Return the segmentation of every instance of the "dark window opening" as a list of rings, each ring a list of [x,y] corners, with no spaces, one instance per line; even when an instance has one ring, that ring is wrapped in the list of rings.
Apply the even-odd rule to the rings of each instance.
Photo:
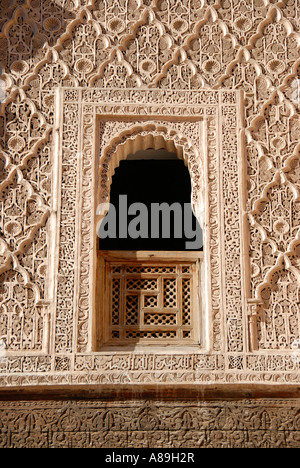
[[[144,159],[135,160],[134,156],[122,161],[116,170],[112,180],[110,198],[111,207],[103,221],[99,233],[99,244],[100,250],[125,250],[182,251],[187,250],[202,251],[202,230],[191,209],[191,184],[189,172],[183,161],[179,160],[172,153],[168,153],[168,159],[154,159],[160,153],[152,150],[144,152]]]

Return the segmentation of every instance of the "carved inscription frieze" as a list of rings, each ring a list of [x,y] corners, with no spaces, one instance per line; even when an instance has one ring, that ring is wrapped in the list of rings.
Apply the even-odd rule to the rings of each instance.
[[[203,448],[299,448],[300,443],[299,412],[299,400],[261,400],[217,401],[200,401],[196,403],[189,401],[169,401],[163,402],[158,400],[106,401],[39,401],[0,402],[0,446],[7,448],[132,448],[194,449]]]

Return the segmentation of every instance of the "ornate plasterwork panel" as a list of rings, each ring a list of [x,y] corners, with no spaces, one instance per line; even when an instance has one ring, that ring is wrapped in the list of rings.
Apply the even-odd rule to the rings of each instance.
[[[171,142],[185,161],[191,173],[193,207],[205,229],[206,256],[205,263],[206,289],[210,290],[205,302],[205,323],[207,339],[200,349],[195,348],[193,352],[223,352],[217,359],[225,360],[224,351],[238,352],[243,350],[242,327],[242,302],[240,293],[240,306],[231,310],[230,317],[226,318],[224,300],[220,292],[221,272],[221,262],[227,261],[222,252],[230,247],[221,245],[222,233],[212,227],[220,225],[224,216],[220,209],[221,187],[224,183],[228,185],[226,192],[230,197],[229,204],[235,198],[238,237],[236,241],[241,245],[241,200],[234,195],[242,181],[242,157],[238,151],[241,134],[241,123],[238,110],[242,104],[240,92],[221,92],[211,91],[189,92],[130,91],[74,89],[58,90],[57,107],[61,112],[56,125],[60,128],[62,180],[61,188],[60,253],[58,276],[58,292],[55,325],[56,332],[54,347],[59,356],[74,352],[80,353],[75,360],[78,371],[85,361],[89,369],[92,359],[102,358],[103,354],[94,352],[91,357],[81,354],[93,351],[92,333],[93,313],[96,307],[94,279],[96,234],[95,230],[97,219],[95,215],[98,204],[108,202],[110,180],[115,168],[127,155],[126,149],[130,143],[131,151],[137,139],[144,139],[148,147],[164,141],[166,146]],[[71,300],[69,289],[59,282],[62,277],[74,282],[74,315],[69,304]],[[218,332],[224,324],[228,332],[227,339],[223,339]],[[225,174],[236,172],[229,188]],[[230,298],[236,291],[228,289],[227,300],[231,303]],[[81,233],[74,243],[74,229]],[[170,356],[179,352],[176,348],[167,352]],[[236,281],[240,282],[241,274],[239,270]],[[119,359],[124,360],[124,352],[120,353]],[[61,329],[67,330],[61,339]],[[240,268],[241,260],[236,263],[236,268]],[[76,327],[76,334],[72,334],[73,327]],[[232,276],[231,285],[236,280]],[[239,344],[236,336],[240,336]]]
[[[199,166],[189,165],[193,183],[194,207],[207,223],[207,245],[209,256],[206,260],[211,321],[207,320],[207,350],[197,374],[204,380],[218,371],[218,381],[298,382],[299,378],[299,105],[299,31],[299,0],[184,0],[180,2],[173,0],[2,0],[0,7],[1,110],[0,115],[0,301],[1,319],[0,366],[3,385],[14,385],[13,373],[19,384],[53,382],[60,374],[62,381],[74,381],[88,372],[100,381],[106,365],[98,365],[99,355],[92,354],[92,319],[88,311],[92,300],[87,284],[91,282],[89,225],[92,212],[91,193],[100,193],[90,183],[97,157],[90,143],[102,129],[108,145],[107,159],[110,171],[121,154],[122,143],[108,138],[109,133],[134,141],[135,132],[152,133],[166,141],[177,138],[177,148],[184,148],[183,156],[189,153],[186,163],[192,161],[198,130],[207,143],[208,153],[199,153]],[[235,159],[236,143],[233,129],[236,120],[244,119],[245,137]],[[55,101],[56,87],[73,88],[74,99]],[[102,108],[94,88],[105,88],[112,110]],[[137,118],[135,96],[145,96],[141,107],[147,107],[147,115]],[[57,151],[60,141],[54,131],[54,121],[63,124],[62,152]],[[231,100],[234,92],[243,94],[243,103],[238,110]],[[202,95],[198,102],[173,94],[181,91],[191,96]],[[179,102],[186,102],[177,106],[180,118],[167,110]],[[199,183],[194,167],[207,177]],[[222,364],[207,367],[205,362],[216,359]],[[103,193],[110,188],[103,172]],[[247,184],[242,184],[242,160]],[[146,369],[160,369],[161,365],[149,364]],[[134,115],[129,126],[125,115]],[[180,141],[183,130],[189,141]],[[213,101],[215,95],[224,97],[222,101]],[[96,114],[105,116],[96,124]],[[146,123],[153,124],[151,131],[145,128]],[[77,86],[88,87],[85,94]],[[72,121],[82,122],[79,129]],[[191,117],[194,107],[198,116]],[[88,99],[88,92],[96,94]]]
[[[4,448],[112,448],[116,449],[137,448],[185,449],[195,453],[195,462],[198,456],[192,449],[205,448],[299,448],[300,437],[299,426],[299,400],[260,399],[254,400],[225,401],[221,400],[199,401],[186,399],[173,401],[149,400],[139,399],[120,401],[100,400],[17,401],[1,402],[0,407],[1,426],[0,435],[0,446]]]
[[[296,372],[299,365],[291,351],[281,354],[253,354],[247,337],[248,323],[246,301],[246,280],[248,276],[246,225],[244,215],[244,154],[242,149],[243,123],[240,117],[243,101],[241,92],[205,90],[201,91],[113,90],[78,88],[57,88],[55,143],[55,186],[57,190],[56,242],[54,246],[56,262],[52,263],[56,306],[52,320],[48,355],[31,357],[28,353],[22,358],[4,358],[2,364],[2,384],[9,385],[9,378],[5,375],[12,364],[15,370],[14,383],[21,385],[36,383],[101,384],[181,384],[186,383],[203,384],[248,383],[252,382],[277,383],[278,379],[289,384],[298,383]],[[205,305],[206,339],[201,347],[189,349],[182,353],[179,349],[120,352],[96,351],[93,342],[95,319],[95,232],[97,203],[108,200],[110,179],[114,169],[126,154],[125,148],[128,141],[135,142],[137,137],[151,137],[154,146],[157,137],[166,142],[172,141],[189,167],[193,189],[192,196],[195,211],[199,213],[205,232],[205,271],[207,295]],[[26,377],[21,376],[26,368]]]

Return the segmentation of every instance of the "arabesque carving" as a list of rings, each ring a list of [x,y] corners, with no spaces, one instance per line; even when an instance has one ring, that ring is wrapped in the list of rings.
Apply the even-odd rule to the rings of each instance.
[[[300,37],[299,0],[184,0],[180,2],[173,0],[2,0],[0,8],[0,37],[1,91],[4,95],[0,115],[0,319],[3,356],[0,360],[0,386],[52,384],[177,383],[265,383],[299,385],[299,301],[300,262],[299,175]],[[130,353],[117,356],[95,353],[93,346],[93,259],[95,248],[96,201],[108,201],[109,179],[129,148],[144,138],[154,147],[158,141],[166,148],[174,148],[185,161],[191,173],[194,206],[203,223],[206,237],[207,348],[186,354],[163,356],[148,352],[140,356]],[[100,179],[98,198],[95,177],[96,172]],[[96,151],[97,140],[103,154]]]
[[[295,399],[281,400],[260,399],[256,401],[246,400],[237,402],[216,400],[192,402],[187,399],[180,401],[139,400],[123,401],[116,399],[114,401],[98,400],[69,401],[59,400],[12,402],[1,402],[0,409],[2,428],[0,435],[0,447],[11,448],[100,448],[104,449],[125,447],[135,449],[150,448],[157,457],[156,449],[183,449],[179,456],[187,460],[187,454],[193,455],[196,462],[199,454],[192,449],[205,448],[299,448],[299,401]]]

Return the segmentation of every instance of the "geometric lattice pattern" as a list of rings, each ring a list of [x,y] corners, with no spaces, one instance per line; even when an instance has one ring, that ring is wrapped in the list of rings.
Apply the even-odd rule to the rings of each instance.
[[[120,263],[113,262],[109,264],[109,298],[107,302],[109,306],[109,326],[108,339],[110,344],[145,343],[151,344],[156,343],[168,344],[193,343],[199,342],[199,334],[197,328],[197,315],[199,315],[199,309],[193,296],[196,280],[197,269],[195,263],[177,263],[155,264],[152,259],[151,263],[143,262],[142,264]]]

